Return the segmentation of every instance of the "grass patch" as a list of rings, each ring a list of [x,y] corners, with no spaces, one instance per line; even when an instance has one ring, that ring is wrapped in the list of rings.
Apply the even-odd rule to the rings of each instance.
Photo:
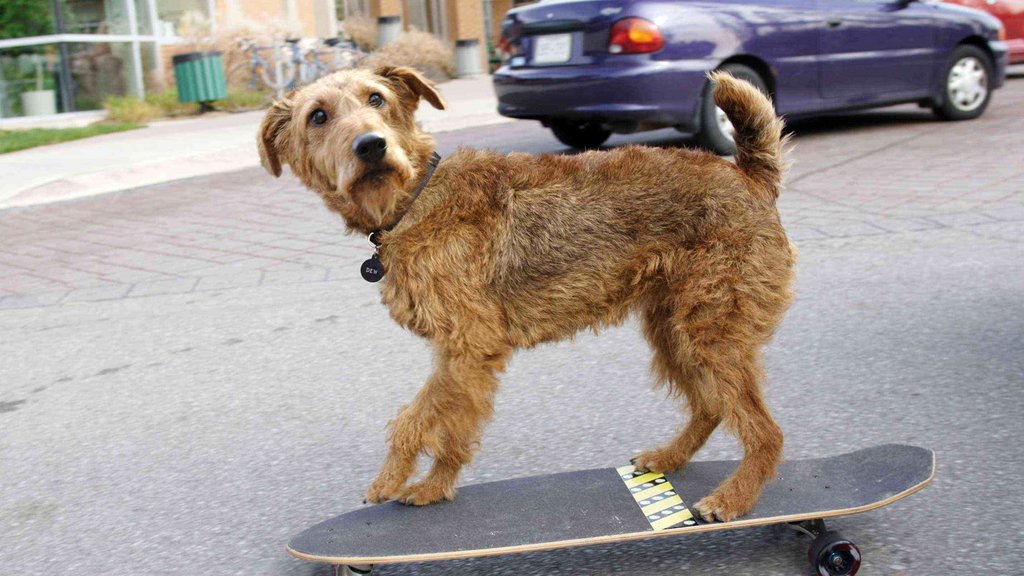
[[[266,108],[273,102],[272,93],[247,90],[235,90],[229,89],[227,98],[221,101],[215,102],[215,106],[223,104],[224,108],[231,111],[239,111]]]
[[[144,122],[157,119],[184,116],[196,116],[200,106],[196,103],[181,104],[174,89],[160,92],[148,93],[143,100],[133,96],[109,97],[105,104],[109,120],[116,122]],[[234,112],[261,108],[270,104],[271,100],[269,93],[244,90],[229,90],[227,97],[212,103],[216,110]]]
[[[121,122],[122,123],[99,123],[83,127],[50,129],[42,128],[19,130],[0,130],[0,154],[7,153],[34,147],[96,136],[106,134],[141,128],[142,124]]]
[[[108,98],[104,104],[107,114],[107,119],[112,122],[125,123],[134,123],[145,122],[163,117],[164,113],[159,106],[147,100],[142,100],[135,96],[114,96]]]

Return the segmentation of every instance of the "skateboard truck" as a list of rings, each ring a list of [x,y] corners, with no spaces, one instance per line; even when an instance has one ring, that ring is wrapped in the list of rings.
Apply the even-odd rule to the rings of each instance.
[[[845,538],[838,531],[829,531],[821,518],[787,523],[790,527],[813,538],[812,542],[808,550],[808,559],[818,576],[852,576],[858,572],[861,564],[861,555],[857,546],[851,541]]]
[[[334,576],[365,576],[371,574],[373,567],[372,565],[334,565]]]

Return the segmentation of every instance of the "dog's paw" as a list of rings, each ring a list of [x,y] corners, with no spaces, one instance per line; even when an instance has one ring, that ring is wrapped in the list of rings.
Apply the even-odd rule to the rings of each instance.
[[[396,480],[389,475],[381,474],[372,483],[365,496],[364,502],[379,504],[398,497],[401,491],[403,482]]]
[[[455,486],[438,482],[433,482],[425,480],[406,487],[396,498],[405,505],[421,506],[445,500],[453,500],[455,496],[456,492]]]
[[[727,522],[734,520],[749,511],[752,505],[742,498],[731,498],[716,490],[706,497],[697,502],[694,507],[704,520],[710,522],[720,521]]]
[[[642,452],[631,460],[635,467],[638,471],[664,473],[675,471],[685,465],[685,460],[681,460],[678,455],[663,449],[656,449]]]

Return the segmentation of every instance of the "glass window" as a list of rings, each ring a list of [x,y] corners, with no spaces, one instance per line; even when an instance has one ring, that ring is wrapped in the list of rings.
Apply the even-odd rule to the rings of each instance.
[[[137,22],[137,33],[140,35],[153,35],[154,33],[152,29],[152,20],[150,16],[148,0],[134,0],[135,11]]]
[[[110,96],[132,93],[135,80],[131,43],[126,42],[98,43],[66,43],[68,75],[64,75],[60,44],[41,45],[0,51],[0,117],[43,115],[65,112],[103,109],[104,99]],[[69,86],[61,85],[65,77],[69,77]],[[73,102],[73,107],[64,101],[65,96]]]
[[[155,43],[149,42],[142,42],[140,46],[144,88],[146,93],[156,93],[167,89],[171,82],[167,77],[168,73],[173,74],[173,69],[169,64],[164,66],[162,60],[162,54],[160,49]]]
[[[45,45],[5,50],[0,53],[0,117],[10,117],[28,115],[45,115],[63,111],[64,107],[59,100],[59,55],[55,45]]]
[[[207,11],[207,0],[157,0],[158,23],[160,35],[167,36],[192,35],[200,34],[209,29],[210,23]]]
[[[369,16],[368,5],[368,0],[336,0],[337,20],[344,20],[346,16],[354,15]]]
[[[130,92],[134,81],[133,61],[130,43],[87,43],[69,44],[69,67],[71,72],[76,110],[90,110],[101,109],[106,98],[110,96],[121,96]]]
[[[64,0],[64,7],[63,11],[65,32],[71,34],[129,34],[130,30],[126,4],[124,0]]]

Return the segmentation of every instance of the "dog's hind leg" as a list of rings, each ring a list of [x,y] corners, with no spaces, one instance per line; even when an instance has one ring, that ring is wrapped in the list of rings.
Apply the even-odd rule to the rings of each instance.
[[[700,372],[686,352],[680,341],[681,335],[672,331],[672,309],[667,304],[649,306],[644,312],[643,323],[645,335],[653,350],[652,368],[659,382],[667,388],[672,396],[686,396],[691,420],[669,442],[655,449],[642,452],[633,459],[637,468],[660,472],[670,472],[683,467],[703,445],[722,420],[718,413],[705,399],[699,384]]]
[[[714,354],[709,383],[712,393],[720,393],[727,426],[736,433],[744,449],[744,457],[737,469],[709,495],[698,502],[695,507],[706,520],[730,521],[750,510],[756,502],[764,485],[774,476],[777,464],[782,460],[783,433],[769,413],[760,389],[762,373],[758,351],[754,350],[734,350],[732,354]]]
[[[706,440],[719,422],[723,421],[737,435],[744,450],[744,457],[735,472],[695,506],[705,519],[728,521],[748,512],[759,498],[763,485],[771,479],[782,456],[783,438],[782,432],[769,413],[761,392],[761,384],[764,379],[759,350],[768,340],[777,323],[787,296],[785,291],[756,289],[739,284],[740,279],[732,272],[742,266],[727,254],[706,252],[694,260],[702,263],[702,273],[689,276],[671,287],[671,295],[663,296],[662,302],[671,302],[672,309],[663,304],[647,310],[644,330],[655,349],[655,370],[677,392],[682,391],[689,401],[693,415],[690,423],[669,445],[639,456],[636,463],[652,469],[671,470],[685,464]]]

